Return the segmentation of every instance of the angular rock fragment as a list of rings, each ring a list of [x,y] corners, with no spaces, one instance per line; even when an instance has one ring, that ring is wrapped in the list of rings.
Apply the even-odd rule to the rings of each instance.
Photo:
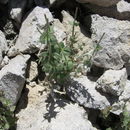
[[[1,66],[1,63],[3,58],[3,54],[5,54],[7,51],[8,50],[7,43],[4,33],[2,31],[0,31],[0,66]],[[1,68],[1,67],[0,67]]]
[[[127,77],[127,73],[125,68],[121,70],[107,70],[97,81],[96,89],[97,88],[99,90],[104,91],[102,92],[106,93],[116,96],[120,96],[124,90],[125,84],[126,86]]]
[[[126,64],[127,64],[130,58],[130,31],[129,33],[130,27],[130,23],[129,21],[125,21],[117,20],[112,18],[102,17],[98,15],[92,15],[92,24],[91,28],[92,32],[92,40],[95,42],[100,40],[103,34],[104,34],[104,36],[101,41],[99,45],[103,48],[97,52],[93,59],[93,63],[98,66],[101,67],[109,69],[121,69],[125,63]]]
[[[79,104],[84,106],[85,107],[95,109],[100,109],[100,110],[104,109],[104,108],[109,106],[110,104],[106,97],[102,95],[96,90],[95,85],[96,85],[95,82],[90,81],[86,76],[81,76],[83,77],[77,78],[72,79],[66,88],[67,95],[75,102],[79,103]]]
[[[35,7],[33,10],[27,17],[22,24],[19,35],[17,42],[16,40],[16,45],[15,45],[17,49],[21,52],[26,53],[34,53],[40,49],[41,47],[40,39],[41,33],[40,34],[39,29],[42,33],[44,31],[43,28],[46,24],[45,15],[46,15],[50,23],[51,21],[52,23],[53,19],[51,12],[50,13],[49,9],[40,7]],[[43,45],[43,49],[44,47],[46,45]]]
[[[30,57],[29,55],[19,55],[17,56],[11,60],[10,60],[9,64],[3,67],[0,72],[0,91],[3,91],[5,96],[5,97],[9,99],[13,105],[17,103],[18,99],[20,98],[21,92],[24,86],[25,80],[25,76],[26,72],[27,62]]]

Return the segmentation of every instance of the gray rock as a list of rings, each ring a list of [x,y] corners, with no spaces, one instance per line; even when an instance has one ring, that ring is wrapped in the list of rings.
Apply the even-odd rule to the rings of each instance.
[[[81,72],[80,70],[81,73],[86,75],[86,72],[87,70],[83,64],[83,60],[84,62],[87,58],[88,60],[88,55],[85,55],[89,53],[89,54],[93,52],[94,48],[94,46],[93,42],[91,38],[89,38],[87,33],[85,33],[84,28],[81,28],[78,24],[76,27],[75,25],[76,41],[77,41],[74,45],[74,46],[78,51],[77,55],[76,56],[81,58],[78,59],[80,59],[78,63],[80,68],[81,68]],[[74,19],[68,12],[64,11],[62,11],[63,19],[62,23],[64,26],[66,30],[67,37],[67,41],[71,40],[70,39],[71,34],[72,36],[72,24],[71,24],[74,20]]]
[[[7,43],[4,33],[1,31],[0,32],[0,66],[3,58],[3,53],[4,55],[7,51],[8,50]]]
[[[1,30],[0,32],[0,50],[3,51],[1,52],[5,54],[8,49],[7,44],[7,42],[4,34]]]
[[[20,97],[21,92],[23,88],[25,81],[25,76],[27,64],[26,63],[30,57],[29,55],[25,55],[23,56],[19,55],[14,58],[15,59],[10,60],[9,64],[3,67],[0,72],[0,90],[4,91],[5,97],[9,99],[13,105],[17,103],[17,102]]]
[[[119,96],[119,101],[124,101],[124,102],[129,100],[130,98],[130,81],[128,79],[124,88],[124,90],[120,97]]]
[[[125,68],[121,70],[107,70],[97,81],[96,89],[97,87],[97,89],[109,94],[116,96],[120,96],[124,90],[125,84],[126,86],[127,77],[127,73]]]
[[[39,49],[43,47],[44,49],[45,45],[41,45],[40,41],[39,39],[41,35],[39,31],[38,30],[38,29],[42,31],[40,32],[43,32],[43,28],[46,24],[45,16],[43,15],[46,15],[50,23],[51,21],[52,23],[53,19],[52,14],[50,12],[47,8],[37,7],[36,6],[33,10],[27,17],[22,24],[22,27],[21,27],[18,39],[17,39],[15,47],[21,52],[26,53],[34,53],[39,50]]]
[[[5,56],[2,61],[0,67],[0,69],[9,63],[9,60],[8,56]]]
[[[126,110],[129,114],[130,116],[130,101],[128,101],[125,106],[126,106]]]
[[[103,38],[100,43],[100,47],[101,45],[103,49],[98,52],[97,53],[93,59],[93,63],[98,66],[101,67],[115,69],[120,69],[124,66],[123,65],[128,63],[130,56],[130,47],[129,43],[130,43],[129,31],[130,27],[130,23],[129,21],[125,21],[117,20],[112,18],[102,17],[98,15],[92,15],[92,28],[91,26],[92,34],[92,39],[94,42],[99,41],[103,34],[104,32],[105,34]]]
[[[35,80],[38,75],[38,64],[34,61],[30,61],[29,66],[28,72],[28,76],[27,77],[29,81],[31,81]]]
[[[92,4],[84,4],[82,5],[86,8],[86,12],[88,9],[92,11],[93,13],[98,14],[102,16],[106,16],[118,19],[125,20],[130,20],[130,11],[129,6],[130,8],[130,3],[128,1],[124,0],[120,0],[117,4],[109,7],[105,7],[104,5],[104,7]],[[106,5],[108,4],[103,4]]]
[[[66,36],[67,37],[66,33],[66,29],[63,25],[58,19],[54,19],[53,27],[54,31],[54,34],[58,42],[64,42],[65,44],[66,40]]]
[[[69,101],[64,99],[60,96],[57,98],[48,97],[48,96],[47,92],[43,91],[46,88],[38,85],[34,87],[33,88],[27,85],[27,90],[29,90],[28,93],[28,104],[26,108],[20,110],[18,114],[16,115],[18,119],[17,124],[17,130],[97,130],[96,128],[92,126],[91,122],[88,120],[88,116],[85,110],[81,107],[76,104],[74,104]],[[26,90],[21,99],[21,102],[19,103],[19,107],[21,107],[20,105],[23,105],[26,100],[25,98],[26,92],[27,94]],[[44,93],[42,95],[38,92],[41,91]]]
[[[20,26],[23,15],[23,13],[25,9],[27,2],[27,0],[12,0],[9,2],[9,6],[10,12],[9,10],[10,14],[11,20],[12,18],[15,22],[17,27],[19,27]]]
[[[96,86],[95,82],[90,81],[86,76],[83,76],[79,78],[75,78],[71,80],[66,88],[67,95],[75,102],[79,103],[79,104],[84,106],[85,107],[95,109],[101,109],[99,110],[106,108],[104,107],[108,107],[110,104],[106,97],[101,95],[96,89],[95,86]]]
[[[99,67],[102,67],[107,69],[111,68],[112,69],[119,69],[123,67],[124,63],[118,51],[113,47],[108,47],[108,46],[99,51],[97,53],[94,57],[93,60],[93,64]]]
[[[14,46],[12,46],[9,50],[7,54],[9,58],[10,57],[14,57],[19,54],[19,50]]]
[[[89,3],[97,5],[104,7],[108,7],[114,5],[115,5],[121,0],[75,0],[81,3]]]
[[[125,12],[129,12],[130,14],[130,2],[129,4],[130,1],[120,0],[121,1],[117,3],[117,8],[118,12],[122,13]]]
[[[123,112],[125,107],[126,107],[129,112],[129,106],[128,108],[130,101],[129,103],[130,95],[130,82],[128,79],[126,82],[126,85],[125,85],[123,93],[119,96],[118,101],[117,101],[112,105],[112,109],[111,112],[117,115],[119,115]]]

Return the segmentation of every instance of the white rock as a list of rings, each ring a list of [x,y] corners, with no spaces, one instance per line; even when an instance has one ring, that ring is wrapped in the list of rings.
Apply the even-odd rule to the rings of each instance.
[[[11,19],[13,19],[18,27],[19,26],[20,26],[23,15],[23,13],[25,9],[27,2],[26,0],[11,0],[9,3],[10,12],[9,10]]]
[[[41,35],[39,31],[38,32],[38,28],[42,33],[43,29],[42,31],[43,28],[46,24],[45,15],[46,15],[50,23],[51,21],[52,23],[53,19],[51,12],[50,13],[49,9],[40,7],[35,7],[33,10],[27,17],[22,24],[22,27],[21,27],[18,39],[17,39],[15,47],[21,52],[28,53],[34,53],[40,49],[41,48],[41,44],[39,39]],[[46,45],[43,45],[43,49],[45,46]]]
[[[14,46],[12,46],[9,50],[7,54],[9,58],[10,57],[14,57],[19,54],[19,50]]]
[[[120,115],[124,110],[125,106],[127,106],[127,105],[126,105],[128,101],[128,105],[129,106],[130,92],[130,82],[128,79],[126,82],[126,85],[125,85],[123,93],[121,94],[116,102],[115,101],[113,105],[112,103],[112,108],[111,112],[117,115]]]
[[[89,53],[90,54],[94,49],[94,45],[91,38],[90,38],[86,36],[88,34],[84,33],[83,34],[84,30],[83,29],[85,28],[80,28],[80,27],[78,24],[76,27],[75,25],[76,41],[78,41],[74,44],[73,44],[74,46],[78,51],[77,55],[75,56],[79,57],[81,56],[83,60],[81,60],[80,59],[79,65],[81,69],[82,67],[82,74],[83,72],[86,76],[87,67],[85,68],[84,69],[83,61],[86,61],[84,60],[88,59],[88,55],[85,55]],[[67,41],[71,40],[70,39],[71,34],[72,36],[72,24],[74,20],[74,19],[68,12],[64,11],[62,11],[63,19],[62,23],[64,26],[66,30],[67,37]],[[81,48],[83,49],[80,49]]]
[[[35,80],[38,75],[38,64],[34,61],[30,61],[29,66],[27,79],[28,77],[29,81],[31,81]]]
[[[130,81],[128,79],[124,88],[124,90],[120,97],[119,98],[120,101],[124,101],[124,102],[130,99]]]
[[[9,63],[9,59],[8,56],[5,56],[3,59],[1,64],[0,67],[1,69],[3,67]]]
[[[118,4],[117,2],[117,9],[120,13],[125,12],[130,12],[130,3],[126,2],[128,1],[121,0]]]
[[[115,96],[120,96],[124,90],[124,88],[126,84],[127,78],[127,74],[126,69],[121,69],[123,70],[107,70],[97,81],[96,89],[97,88],[99,90],[101,90],[106,93],[111,94]]]
[[[26,108],[21,110],[16,116],[18,117],[17,126],[17,130],[96,130],[98,129],[94,128],[88,119],[88,117],[86,111],[81,107],[80,107],[76,104],[74,104],[62,98],[52,99],[52,97],[48,98],[47,96],[48,96],[46,92],[44,92],[44,87],[42,86],[36,86],[33,88],[29,86],[27,86],[27,90],[29,90],[28,92],[26,91],[25,95],[22,96],[21,101],[19,105],[19,107],[21,107],[20,105],[23,105],[26,99],[25,100],[25,96],[28,93],[28,103]],[[39,93],[40,91],[44,93],[42,95]]]
[[[55,35],[58,42],[65,42],[67,36],[66,35],[66,27],[65,29],[63,25],[58,19],[54,19],[54,23],[53,28],[54,26],[53,30],[54,28],[54,35]]]
[[[129,35],[130,35],[129,31],[130,27],[130,23],[129,21],[125,21],[117,20],[112,18],[102,17],[98,15],[92,15],[92,24],[91,28],[92,32],[92,39],[95,43],[95,41],[99,41],[103,34],[104,32],[105,34],[100,43],[100,45],[104,48],[98,52],[97,53],[93,59],[93,63],[97,66],[106,68],[117,69],[121,69],[126,62],[127,64],[130,57],[130,39]]]
[[[100,109],[100,110],[105,108],[106,107],[110,105],[110,104],[106,97],[101,95],[96,89],[95,86],[96,86],[95,82],[90,81],[86,76],[82,76],[82,77],[72,79],[68,85],[67,87],[66,85],[66,91],[69,97],[75,102],[79,103],[79,104],[84,106],[84,107],[96,109]]]
[[[9,64],[3,67],[0,72],[0,91],[1,89],[4,93],[7,99],[8,98],[11,102],[12,104],[16,104],[19,98],[25,82],[25,77],[27,64],[26,63],[30,57],[29,55],[25,55],[23,56],[19,55],[17,56],[11,60],[10,60]]]
[[[3,53],[4,55],[7,51],[8,50],[7,43],[4,33],[1,31],[0,32],[0,66],[3,58]]]
[[[126,109],[129,114],[130,114],[130,102],[129,100],[126,104]]]

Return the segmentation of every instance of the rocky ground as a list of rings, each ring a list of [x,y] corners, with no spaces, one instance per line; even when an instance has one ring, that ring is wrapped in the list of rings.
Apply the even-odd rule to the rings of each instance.
[[[130,114],[130,79],[129,81],[130,73],[130,0],[0,0],[0,76],[0,91],[4,92],[6,98],[10,100],[14,106],[16,106],[15,114],[18,119],[14,129],[19,130],[106,130],[109,126],[105,125],[105,121],[101,116],[102,111],[110,108],[110,115],[112,122],[116,122],[120,117],[124,110],[128,111]],[[92,59],[92,65],[89,72],[87,72],[87,68],[84,68],[85,75],[81,74],[77,77],[71,77],[70,81],[68,81],[63,93],[58,93],[56,89],[52,96],[49,90],[49,86],[44,81],[45,77],[45,73],[41,71],[41,67],[38,63],[38,54],[40,50],[44,51],[46,45],[40,43],[41,32],[45,32],[44,28],[46,24],[45,15],[50,23],[53,23],[54,29],[54,33],[58,42],[62,41],[65,43],[67,38],[72,34],[72,26],[70,23],[74,21],[75,10],[78,6],[78,11],[77,20],[80,24],[74,28],[77,35],[77,40],[78,44],[84,44],[83,50],[78,53],[82,54],[83,52],[88,53],[94,50],[94,47],[98,42],[101,39],[100,43],[101,49],[96,53]]]

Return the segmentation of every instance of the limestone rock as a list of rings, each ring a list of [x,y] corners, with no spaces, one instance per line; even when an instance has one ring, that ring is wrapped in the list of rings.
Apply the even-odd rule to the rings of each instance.
[[[58,19],[54,19],[54,21],[53,28],[54,26],[53,30],[54,28],[54,34],[58,42],[65,42],[66,40],[66,36],[67,38],[66,33],[66,29],[63,25]]]
[[[23,15],[23,13],[25,9],[27,2],[26,0],[12,0],[9,2],[9,6],[10,12],[9,10],[11,19],[13,19],[15,21],[16,25],[16,26],[20,26]]]
[[[28,77],[29,81],[31,81],[35,80],[38,75],[38,64],[34,61],[30,61],[29,65],[30,63],[28,73],[27,79]]]
[[[120,96],[124,90],[124,88],[126,84],[127,78],[127,74],[126,69],[121,69],[123,70],[107,70],[97,81],[96,89],[97,87],[97,89],[109,94],[116,96]]]
[[[51,21],[52,23],[53,19],[52,14],[50,12],[47,8],[37,7],[36,6],[33,10],[27,17],[22,24],[22,26],[20,30],[19,36],[16,42],[16,48],[19,49],[20,52],[27,53],[34,53],[40,49],[41,48],[41,44],[39,39],[41,35],[39,31],[38,32],[38,28],[39,30],[43,29],[43,28],[46,24],[45,15],[46,15],[50,23]],[[44,44],[43,47],[45,46]]]
[[[1,63],[3,58],[3,54],[5,54],[8,49],[7,44],[7,42],[5,36],[1,30],[0,32],[0,65],[1,67]]]
[[[126,109],[130,116],[130,102],[129,100],[126,104]]]
[[[5,56],[2,61],[0,67],[0,69],[9,63],[9,60],[8,56]]]
[[[120,97],[119,96],[119,101],[124,101],[124,102],[130,99],[130,81],[128,79],[126,82],[126,86],[125,84],[124,90]]]
[[[86,74],[87,69],[85,68],[84,67],[82,61],[86,61],[84,60],[88,59],[88,55],[85,54],[91,53],[92,53],[92,52],[94,49],[94,45],[91,38],[90,39],[87,33],[85,33],[84,28],[82,28],[78,25],[76,26],[75,27],[76,38],[77,42],[74,45],[74,47],[78,50],[77,57],[82,57],[79,63],[80,68],[82,68],[82,73]],[[63,19],[62,23],[64,26],[66,30],[67,37],[67,41],[69,41],[69,39],[72,34],[72,24],[74,20],[74,19],[68,12],[64,11],[62,11]]]
[[[45,87],[37,85],[34,87],[33,88],[27,85],[27,87],[24,94],[23,95],[20,102],[19,107],[25,103],[26,103],[26,93],[28,96],[28,103],[26,108],[25,109],[21,109],[16,115],[18,119],[17,124],[17,130],[80,130],[96,130],[98,129],[94,128],[88,119],[88,117],[86,111],[81,107],[80,107],[76,104],[74,104],[67,100],[59,96],[58,98],[54,97],[48,96],[48,94],[44,91]],[[41,92],[43,91],[42,95],[38,92],[42,91]]]
[[[103,67],[109,69],[109,68],[114,69],[120,69],[124,66],[123,65],[128,63],[130,56],[130,35],[129,37],[130,22],[128,21],[124,21],[118,20],[111,18],[106,17],[102,17],[98,15],[92,15],[92,24],[91,28],[92,32],[92,39],[94,42],[99,41],[103,34],[104,32],[105,34],[100,43],[100,45],[103,49],[98,52],[97,53],[93,59],[94,64],[100,67]]]
[[[25,80],[25,76],[26,72],[27,62],[30,57],[29,55],[25,55],[23,56],[19,55],[17,56],[11,60],[10,60],[9,64],[3,67],[0,72],[0,90],[4,91],[5,97],[9,99],[13,105],[17,103],[17,102],[20,97],[21,92],[24,86]]]
[[[96,85],[95,82],[90,81],[86,76],[82,76],[82,77],[72,79],[66,88],[67,95],[75,102],[79,103],[79,104],[84,106],[85,107],[95,109],[100,109],[100,110],[105,108],[106,107],[110,105],[110,104],[106,97],[101,95],[96,89],[95,86]]]
[[[12,46],[9,50],[7,54],[9,58],[10,57],[14,57],[19,54],[19,50],[14,46]]]

